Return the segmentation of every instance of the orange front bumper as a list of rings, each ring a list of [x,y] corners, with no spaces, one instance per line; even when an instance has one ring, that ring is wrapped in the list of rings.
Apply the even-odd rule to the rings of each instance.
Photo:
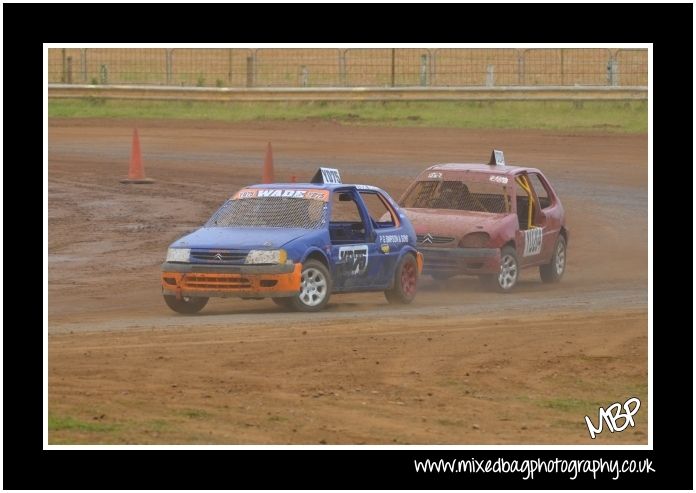
[[[270,297],[288,297],[296,295],[300,291],[302,264],[296,263],[292,271],[279,273],[263,272],[252,268],[246,269],[242,268],[237,272],[195,272],[195,267],[192,266],[189,272],[180,272],[164,270],[161,277],[163,294],[166,295],[200,297],[249,297],[253,298]]]

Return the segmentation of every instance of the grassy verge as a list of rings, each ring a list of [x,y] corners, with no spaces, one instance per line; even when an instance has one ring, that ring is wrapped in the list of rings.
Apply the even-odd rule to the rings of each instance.
[[[482,129],[534,129],[641,133],[647,131],[647,101],[618,102],[614,101],[560,102],[529,101],[451,102],[444,101],[418,102],[234,102],[142,101],[108,100],[93,98],[76,100],[51,99],[48,108],[49,117],[78,118],[143,118],[213,120],[230,122],[303,120],[317,119],[364,125],[440,127]]]
[[[112,432],[118,430],[119,426],[115,424],[107,423],[83,421],[69,416],[49,416],[48,423],[48,428],[50,432],[61,431],[96,432]]]

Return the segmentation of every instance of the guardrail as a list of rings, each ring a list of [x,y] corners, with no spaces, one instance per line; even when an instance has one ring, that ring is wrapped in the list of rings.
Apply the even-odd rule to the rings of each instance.
[[[648,95],[647,87],[641,86],[574,87],[562,86],[454,87],[438,88],[434,87],[360,88],[331,87],[327,88],[224,88],[198,87],[157,86],[48,84],[48,98],[91,98],[141,100],[232,101],[426,101],[443,100],[447,101],[468,100],[474,101],[491,100],[646,100]]]

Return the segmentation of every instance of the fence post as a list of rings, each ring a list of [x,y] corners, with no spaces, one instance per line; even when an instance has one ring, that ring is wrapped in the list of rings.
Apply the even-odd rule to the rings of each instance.
[[[61,48],[62,64],[62,73],[61,82],[66,84],[67,76],[66,53],[66,49],[64,47],[62,50]]]
[[[228,86],[232,87],[232,81],[233,71],[232,67],[233,65],[233,49],[231,48],[229,49],[228,50]]]
[[[108,69],[106,64],[102,64],[100,67],[100,83],[104,85],[108,84]]]
[[[423,54],[425,55],[421,55],[420,72],[420,86],[428,86],[428,54]]]
[[[494,65],[487,65],[486,74],[486,85],[487,87],[491,87],[495,85]]]
[[[246,61],[246,83],[247,87],[253,87],[253,69],[254,61],[252,56],[247,56]]]
[[[431,85],[436,85],[437,79],[437,57],[439,49],[435,49],[434,51],[428,50],[430,57],[430,73],[431,71],[430,77]]]
[[[618,79],[619,78],[618,61],[616,57],[616,52],[613,54],[610,50],[609,55],[609,59],[607,65],[607,80],[609,86],[619,86]]]
[[[300,86],[303,87],[307,87],[308,83],[308,78],[309,72],[306,66],[302,65],[301,67],[300,76]]]
[[[72,84],[72,57],[68,55],[67,60],[67,82],[68,84]]]
[[[252,53],[252,85],[257,87],[258,83],[258,59],[257,55],[258,53],[258,49],[254,49]]]
[[[172,85],[173,59],[173,49],[165,49],[166,82],[167,85]]]
[[[560,66],[561,73],[561,86],[565,85],[564,69],[564,65],[565,49],[561,48],[560,51],[561,68]]]
[[[346,49],[338,49],[339,76],[339,85],[344,87],[347,86],[346,62]]]
[[[518,49],[518,84],[521,86],[525,86],[525,49]]]
[[[395,87],[395,50],[393,47],[391,50],[391,84],[390,82],[391,87]]]
[[[82,47],[81,52],[81,66],[82,78],[82,82],[86,84],[87,82],[87,49]]]

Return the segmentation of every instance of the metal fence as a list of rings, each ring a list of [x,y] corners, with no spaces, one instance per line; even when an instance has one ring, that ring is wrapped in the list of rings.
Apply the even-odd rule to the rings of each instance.
[[[361,48],[341,49],[201,49],[197,48],[151,49],[109,48],[71,49],[49,48],[49,83],[106,85],[115,84],[215,87],[366,87],[567,86],[647,86],[648,70],[648,54],[646,49],[588,49],[584,48],[542,49],[365,49]]]

